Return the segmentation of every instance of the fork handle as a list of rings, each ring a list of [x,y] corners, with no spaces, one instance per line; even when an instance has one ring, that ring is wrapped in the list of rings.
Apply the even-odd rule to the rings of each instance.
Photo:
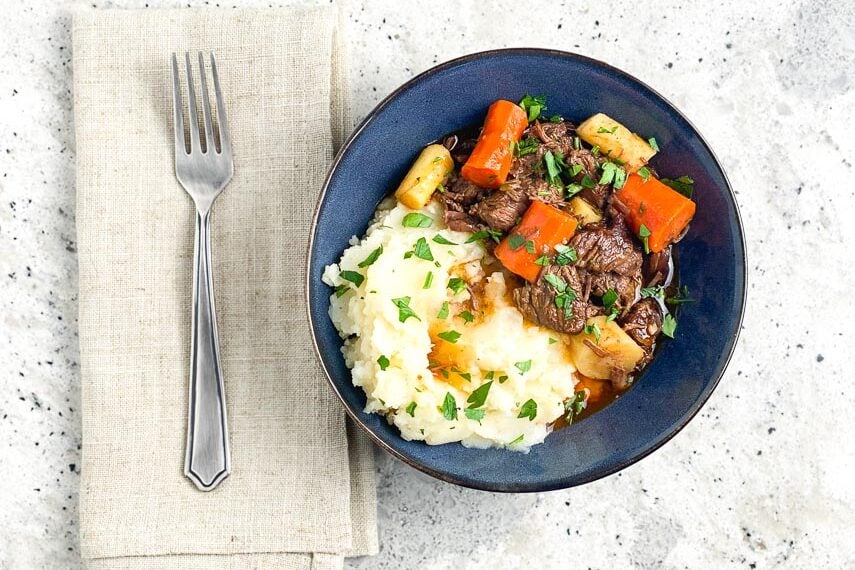
[[[210,240],[210,215],[210,210],[196,215],[196,236],[194,258],[190,389],[185,473],[201,491],[211,491],[230,474],[230,463],[223,377],[220,362],[215,309],[214,302]]]

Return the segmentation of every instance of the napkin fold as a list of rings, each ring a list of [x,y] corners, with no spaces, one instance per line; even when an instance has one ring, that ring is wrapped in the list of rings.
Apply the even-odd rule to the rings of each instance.
[[[83,450],[80,507],[81,549],[90,569],[260,568],[321,569],[341,567],[344,556],[377,552],[374,470],[371,444],[349,424],[322,375],[312,348],[305,307],[305,252],[315,202],[333,152],[352,126],[347,98],[345,62],[336,8],[242,10],[80,10],[73,17],[74,114],[77,144],[77,222],[80,284],[79,315],[83,412]],[[198,51],[216,53],[235,159],[234,178],[214,205],[212,217],[213,272],[232,455],[232,475],[211,493],[200,493],[183,474],[188,394],[194,206],[174,176],[170,55],[190,51],[195,67]]]

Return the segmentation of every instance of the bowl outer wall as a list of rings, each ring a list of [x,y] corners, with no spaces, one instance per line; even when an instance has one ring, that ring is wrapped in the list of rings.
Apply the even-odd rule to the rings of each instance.
[[[307,274],[308,309],[314,344],[326,376],[352,418],[384,449],[416,468],[445,481],[483,490],[510,492],[544,491],[579,485],[621,470],[659,448],[684,427],[710,396],[726,368],[738,338],[745,302],[745,246],[738,208],[726,175],[706,142],[684,116],[658,93],[628,74],[593,59],[554,50],[512,49],[477,53],[439,65],[410,80],[379,104],[354,131],[332,164],[317,207],[310,238]],[[397,429],[377,414],[364,414],[365,393],[353,384],[340,350],[342,342],[328,315],[330,288],[320,281],[324,266],[337,262],[351,237],[363,235],[379,201],[394,189],[424,145],[456,129],[481,121],[488,105],[500,98],[517,100],[525,93],[547,93],[549,110],[576,122],[601,111],[623,122],[630,130],[656,137],[661,151],[651,162],[663,176],[691,175],[695,180],[697,212],[687,236],[679,244],[679,277],[696,301],[680,307],[676,339],[664,341],[653,362],[625,395],[592,417],[554,433],[526,454],[497,449],[468,449],[457,443],[437,446],[402,439]]]

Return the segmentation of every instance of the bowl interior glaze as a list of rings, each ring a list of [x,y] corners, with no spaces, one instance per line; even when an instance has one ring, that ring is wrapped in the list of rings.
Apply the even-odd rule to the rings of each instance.
[[[745,252],[740,217],[730,185],[713,152],[686,118],[656,92],[627,74],[598,61],[565,52],[530,49],[511,49],[474,54],[437,66],[406,83],[374,109],[345,144],[331,168],[317,208],[309,250],[307,282],[309,316],[320,361],[331,384],[351,415],[381,447],[418,469],[449,482],[480,489],[511,492],[552,490],[585,483],[615,472],[646,456],[669,440],[697,413],[717,384],[731,356],[739,332],[745,300]],[[554,433],[526,454],[496,449],[468,449],[459,444],[432,446],[404,439],[382,416],[364,413],[365,394],[354,386],[340,351],[342,342],[328,315],[330,289],[320,281],[324,266],[337,262],[352,235],[362,236],[379,201],[393,190],[423,146],[447,133],[482,120],[488,106],[499,97],[517,101],[525,94],[548,94],[549,113],[558,113],[577,123],[597,112],[605,112],[636,132],[655,137],[662,151],[651,161],[662,177],[674,177],[686,174],[694,178],[697,213],[688,234],[679,245],[679,278],[696,301],[679,310],[676,339],[664,341],[656,358],[628,392],[611,405],[583,421]]]

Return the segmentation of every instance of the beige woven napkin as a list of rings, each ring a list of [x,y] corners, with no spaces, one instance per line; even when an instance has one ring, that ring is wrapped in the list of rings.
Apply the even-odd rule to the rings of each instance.
[[[372,451],[363,436],[346,427],[343,411],[322,377],[310,343],[303,288],[306,245],[313,207],[333,150],[350,127],[337,14],[331,7],[279,10],[87,10],[75,13],[73,25],[74,105],[77,142],[77,219],[80,280],[79,317],[83,405],[83,459],[80,507],[82,553],[90,568],[164,569],[183,568],[340,568],[343,556],[375,553],[377,549]],[[201,494],[183,475],[189,360],[194,209],[174,175],[169,55],[215,50],[229,118],[235,161],[235,176],[213,208],[212,225],[214,280],[232,451],[232,475],[215,491]]]

